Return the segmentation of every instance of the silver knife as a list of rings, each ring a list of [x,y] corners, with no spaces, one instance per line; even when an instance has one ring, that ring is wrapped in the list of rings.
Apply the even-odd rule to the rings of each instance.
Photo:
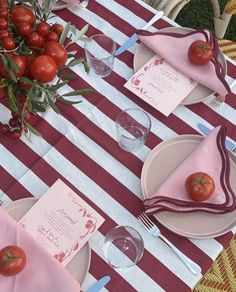
[[[111,279],[110,276],[105,276],[103,277],[94,283],[87,291],[88,292],[99,292],[110,280]]]
[[[231,151],[236,152],[236,143],[232,142],[227,138],[226,137],[225,144],[227,149]],[[201,123],[198,123],[197,125],[200,130],[206,135],[208,135],[209,132],[211,132],[211,129],[210,129]]]
[[[136,33],[135,33],[120,47],[116,50],[115,55],[116,56],[120,55],[122,53],[130,48],[138,39],[138,37]],[[164,15],[164,12],[162,11],[158,11],[153,18],[140,29],[146,29],[148,28]]]

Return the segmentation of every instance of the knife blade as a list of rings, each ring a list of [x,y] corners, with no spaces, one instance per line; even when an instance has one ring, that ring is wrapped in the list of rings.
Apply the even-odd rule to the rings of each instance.
[[[227,149],[231,151],[236,152],[236,143],[232,142],[227,138],[226,137],[225,144]],[[200,130],[206,135],[208,135],[209,132],[211,132],[211,129],[210,129],[206,126],[201,123],[198,123],[197,125]]]
[[[138,39],[138,37],[136,33],[135,33],[120,47],[115,51],[115,56],[117,56],[119,55],[130,48]],[[156,22],[159,19],[164,15],[164,12],[162,11],[158,11],[153,18],[140,29],[146,29]]]
[[[103,277],[94,283],[87,291],[88,292],[98,292],[110,281],[111,277],[109,276],[105,276]]]

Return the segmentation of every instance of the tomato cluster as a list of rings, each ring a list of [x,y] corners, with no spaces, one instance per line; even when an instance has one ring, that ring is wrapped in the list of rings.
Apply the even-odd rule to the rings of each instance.
[[[9,96],[9,90],[6,82],[12,78],[9,67],[16,66],[17,70],[14,68],[14,77],[18,85],[17,93],[13,92],[17,103],[20,106],[22,114],[17,113],[13,111],[11,119],[9,121],[9,125],[0,123],[0,132],[4,133],[9,132],[15,138],[19,138],[24,129],[22,119],[25,121],[31,117],[31,115],[27,108],[26,100],[27,92],[29,92],[29,85],[22,82],[17,78],[22,77],[42,83],[47,83],[53,80],[56,76],[58,70],[64,66],[67,60],[67,51],[59,42],[60,35],[63,31],[63,26],[59,24],[55,24],[51,25],[45,21],[38,21],[35,16],[34,12],[28,7],[18,4],[9,9],[7,0],[0,0],[0,51],[1,55],[0,62],[0,98],[4,98],[5,96]],[[4,63],[4,58],[16,64],[14,66]]]

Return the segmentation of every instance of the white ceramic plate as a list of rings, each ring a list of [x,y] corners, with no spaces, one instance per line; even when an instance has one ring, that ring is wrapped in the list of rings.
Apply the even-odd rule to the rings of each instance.
[[[144,199],[149,198],[163,181],[167,178],[180,163],[197,147],[203,138],[202,136],[192,135],[182,135],[175,138],[164,141],[157,146],[151,151],[144,164],[141,176],[141,183]],[[163,225],[175,233],[185,237],[202,239],[215,237],[223,234],[229,231],[236,223],[236,210],[232,212],[224,214],[212,214],[204,212],[180,213],[170,212],[166,211],[155,214],[156,219]],[[231,165],[230,180],[231,186],[236,194],[236,168],[235,157],[230,154],[231,160],[230,158]]]
[[[91,256],[91,251],[90,247],[88,243],[86,243],[76,256],[72,259],[66,267],[66,268],[75,279],[79,282],[81,286],[88,272],[90,264]],[[12,217],[17,221],[21,218],[22,218],[25,213],[37,202],[37,198],[27,198],[23,199],[17,200],[4,207],[8,214]]]
[[[195,104],[201,102],[206,99],[212,94],[214,93],[213,91],[206,87],[200,84],[198,84],[182,102],[181,104],[186,105]],[[138,70],[155,55],[155,53],[143,44],[141,42],[140,44],[135,52],[134,56],[133,65],[135,72]],[[192,31],[193,31],[193,29],[181,27],[169,27],[161,30],[159,31],[168,32],[173,32],[177,33],[186,34]],[[223,54],[220,51],[219,56],[219,60],[222,65],[226,76],[227,68],[227,64]]]

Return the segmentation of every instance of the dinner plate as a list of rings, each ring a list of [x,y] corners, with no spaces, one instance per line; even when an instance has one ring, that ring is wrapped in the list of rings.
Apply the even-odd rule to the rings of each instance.
[[[200,84],[198,84],[186,97],[181,103],[181,104],[186,105],[195,104],[201,102],[206,99],[215,92],[212,91],[212,90]],[[136,72],[138,70],[154,56],[155,54],[152,50],[147,47],[142,43],[140,43],[140,44],[135,52],[133,62],[134,71]],[[159,30],[161,32],[171,32],[183,34],[186,34],[194,30],[190,28],[178,27],[169,27]],[[224,56],[220,50],[219,55],[219,60],[222,66],[223,66],[223,70],[226,76],[227,68],[227,64]]]
[[[88,272],[90,264],[91,256],[91,251],[90,247],[88,243],[86,243],[79,252],[75,256],[67,265],[66,268],[75,279],[79,282],[81,286]],[[34,198],[26,198],[18,200],[12,202],[4,207],[8,214],[12,217],[17,221],[36,203],[38,199]]]
[[[174,170],[201,142],[204,138],[202,136],[192,135],[182,135],[177,137],[164,141],[155,147],[148,156],[144,164],[141,175],[141,185],[144,199],[149,198],[159,186]],[[192,238],[203,239],[216,237],[229,231],[236,223],[236,209],[232,212],[223,214],[212,214],[204,212],[182,213],[163,211],[154,215],[159,222],[173,232],[185,237]],[[230,180],[231,186],[236,194],[236,180],[232,178],[236,176],[236,159],[230,152],[230,165],[231,169],[230,174]]]

